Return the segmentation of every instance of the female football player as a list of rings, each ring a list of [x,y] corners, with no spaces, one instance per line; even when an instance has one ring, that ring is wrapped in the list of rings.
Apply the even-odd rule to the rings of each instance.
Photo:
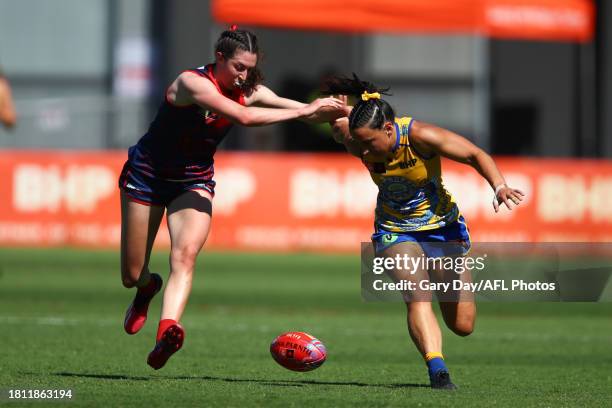
[[[397,255],[418,258],[460,257],[466,254],[471,245],[466,224],[455,202],[442,184],[440,156],[473,166],[487,181],[495,193],[494,208],[497,213],[502,202],[511,210],[511,202],[518,206],[524,193],[508,186],[491,157],[466,139],[448,130],[407,117],[396,118],[393,108],[381,97],[388,89],[380,89],[354,75],[353,79],[336,78],[328,83],[328,94],[355,95],[359,99],[346,118],[337,119],[333,124],[336,140],[345,144],[348,151],[362,160],[379,189],[375,218],[375,231],[372,237],[376,256],[395,259]],[[431,304],[432,291],[422,290],[404,291],[407,308],[407,323],[410,336],[427,364],[432,388],[455,389],[442,355],[442,335]],[[440,308],[446,325],[456,334],[467,337],[473,330],[477,311],[473,298],[459,291],[451,294],[441,294]],[[423,281],[447,281],[453,277],[464,282],[470,279],[469,273],[445,275],[441,270],[422,268],[413,272],[396,266],[389,272],[395,281],[411,281],[417,283]]]
[[[161,368],[172,354],[182,347],[185,331],[179,322],[189,296],[196,257],[206,240],[210,229],[215,182],[214,177],[213,157],[217,147],[232,125],[257,126],[293,119],[319,120],[324,121],[341,116],[345,108],[340,100],[329,98],[318,99],[308,105],[280,97],[259,82],[262,78],[258,69],[259,51],[257,37],[253,33],[233,27],[223,32],[215,45],[215,63],[182,72],[165,91],[165,98],[147,133],[131,148],[119,180],[121,192],[121,270],[123,285],[127,288],[137,287],[135,298],[127,310],[124,322],[124,330],[131,335],[137,333],[144,325],[150,300],[162,289],[162,279],[158,274],[150,273],[148,266],[152,246],[165,209],[171,244],[169,261],[170,272],[163,298],[163,304],[155,345],[148,357],[147,363],[155,369]]]

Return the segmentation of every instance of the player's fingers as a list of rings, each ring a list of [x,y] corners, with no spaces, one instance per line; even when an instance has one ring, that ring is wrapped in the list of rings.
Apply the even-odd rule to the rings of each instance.
[[[509,210],[512,210],[512,206],[511,208],[509,201],[507,197],[502,197],[502,199],[504,203]]]
[[[323,108],[328,108],[339,109],[341,105],[335,101],[331,99],[324,99],[326,100],[321,100],[317,105],[317,107],[318,109]]]
[[[513,192],[520,194],[521,196],[525,196],[525,195],[521,190],[517,189],[513,189],[512,188]]]
[[[521,196],[515,192],[513,192],[512,195],[513,199],[515,199],[519,201],[519,202],[523,200],[522,196]],[[516,205],[516,202],[515,203]]]
[[[329,98],[326,102],[331,106],[337,108],[342,108],[343,106],[343,104],[341,100],[334,98]]]
[[[498,199],[495,197],[493,200],[493,206],[496,213],[499,211],[499,206]]]

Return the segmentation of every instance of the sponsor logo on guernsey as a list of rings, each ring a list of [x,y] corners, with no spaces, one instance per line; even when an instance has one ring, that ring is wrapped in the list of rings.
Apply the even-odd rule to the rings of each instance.
[[[417,159],[412,159],[405,162],[401,162],[399,163],[399,167],[402,169],[413,167],[416,165]]]

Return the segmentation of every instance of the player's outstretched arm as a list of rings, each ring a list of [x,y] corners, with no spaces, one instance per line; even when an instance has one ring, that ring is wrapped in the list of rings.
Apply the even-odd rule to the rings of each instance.
[[[209,109],[227,118],[232,122],[246,126],[260,126],[309,116],[323,108],[332,108],[341,109],[342,105],[341,101],[331,98],[318,99],[312,103],[304,106],[285,109],[279,109],[244,106],[220,94],[211,82],[191,72],[186,72],[181,74],[168,90],[168,96],[176,105],[189,105],[195,103],[206,109]]]
[[[470,165],[484,177],[495,192],[493,204],[496,213],[498,212],[500,203],[504,203],[508,209],[512,210],[511,202],[515,205],[519,204],[524,194],[520,190],[508,187],[503,176],[499,170],[491,156],[465,138],[451,131],[429,124],[415,120],[412,125],[410,134],[411,142],[421,154],[426,155],[437,154],[455,161]]]
[[[307,104],[287,98],[280,97],[270,89],[263,85],[258,85],[251,95],[247,99],[247,104],[266,107],[290,109],[298,109],[307,106]],[[299,120],[309,123],[326,123],[347,115],[346,107],[344,106],[339,108],[335,106],[324,107],[309,116],[299,118]],[[339,99],[341,103],[345,105],[345,100]]]

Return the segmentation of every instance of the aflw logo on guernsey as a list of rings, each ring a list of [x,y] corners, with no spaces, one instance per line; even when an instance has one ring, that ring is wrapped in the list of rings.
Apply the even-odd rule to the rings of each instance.
[[[218,119],[219,119],[219,115],[217,113],[201,108],[198,110],[204,119],[206,124],[209,124],[214,121]]]

